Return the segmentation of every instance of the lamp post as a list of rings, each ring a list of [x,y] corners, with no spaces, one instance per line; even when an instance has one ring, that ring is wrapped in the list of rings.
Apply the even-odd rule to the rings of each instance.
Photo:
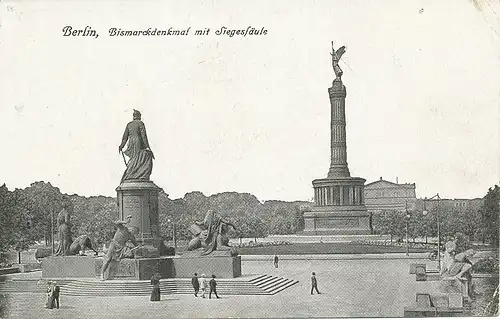
[[[52,251],[52,255],[54,255],[54,219],[53,212],[51,209],[51,241]]]
[[[438,192],[437,194],[432,197],[428,199],[424,199],[424,205],[422,214],[424,215],[424,216],[428,214],[428,211],[426,209],[426,201],[431,201],[429,200],[437,199],[438,202],[436,211],[437,225],[437,237],[438,243],[437,253],[438,269],[440,272],[441,268],[441,254],[440,250],[441,245],[440,232],[440,201],[441,199]]]
[[[174,222],[169,219],[168,218],[167,222],[172,224],[172,238],[175,250],[176,249],[177,249],[176,239],[176,235],[175,222]]]
[[[409,242],[408,238],[409,222],[411,216],[408,211],[408,207],[407,202],[406,200],[405,207],[405,211],[406,215],[405,217],[406,225],[405,229],[406,245],[406,256],[409,256]]]

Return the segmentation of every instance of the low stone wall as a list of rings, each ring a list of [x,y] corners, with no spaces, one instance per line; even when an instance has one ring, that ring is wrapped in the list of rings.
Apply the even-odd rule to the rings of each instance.
[[[7,268],[1,268],[0,271],[0,275],[5,275],[9,274],[18,273],[20,272],[20,269],[17,267],[11,267]]]
[[[292,243],[318,243],[345,242],[368,241],[385,241],[390,240],[390,235],[329,235],[319,236],[311,235],[271,235],[265,238],[268,241],[284,241]]]
[[[43,269],[40,267],[42,267],[40,262],[33,262],[31,263],[26,263],[15,265],[19,268],[20,272],[26,272],[37,271]]]

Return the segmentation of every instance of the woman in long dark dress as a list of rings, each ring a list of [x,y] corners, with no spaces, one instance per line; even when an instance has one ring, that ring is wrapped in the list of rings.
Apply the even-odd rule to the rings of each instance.
[[[159,287],[160,279],[160,275],[157,273],[156,273],[152,276],[151,281],[152,286],[153,284],[153,288],[150,299],[152,301],[159,301],[161,300],[160,285]]]

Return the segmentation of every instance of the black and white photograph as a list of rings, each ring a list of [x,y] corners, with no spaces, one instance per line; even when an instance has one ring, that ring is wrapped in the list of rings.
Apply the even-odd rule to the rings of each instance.
[[[0,318],[355,318],[498,317],[499,296],[500,136],[500,0],[381,0],[359,1],[331,0],[143,0],[0,0],[0,135],[2,139],[0,157]]]

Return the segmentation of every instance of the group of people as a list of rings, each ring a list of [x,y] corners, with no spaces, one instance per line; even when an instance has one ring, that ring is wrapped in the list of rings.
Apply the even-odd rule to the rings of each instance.
[[[198,274],[194,272],[194,276],[193,276],[191,281],[194,292],[195,297],[198,297],[198,294],[201,288],[201,298],[205,298],[206,291],[207,287],[207,281],[204,273],[198,279]],[[212,277],[208,283],[209,289],[210,287],[209,294],[209,298],[210,300],[213,292],[215,296],[218,300],[220,298],[217,293],[216,287],[217,283],[215,279],[217,277],[213,274]]]
[[[194,292],[195,297],[198,297],[201,288],[201,297],[205,298],[207,290],[207,280],[204,273],[198,279],[198,274],[194,272],[191,282]],[[161,276],[156,272],[151,279],[151,283],[153,286],[153,288],[150,299],[152,301],[160,301],[161,299],[160,284],[160,280]],[[220,298],[217,293],[217,288],[216,290],[217,283],[215,279],[217,277],[213,274],[212,277],[208,282],[208,287],[210,288],[208,296],[210,300],[213,293],[218,300]]]
[[[45,307],[46,308],[51,309],[55,308],[59,309],[60,304],[59,301],[60,288],[55,281],[50,281],[48,282],[47,293],[47,301]]]

